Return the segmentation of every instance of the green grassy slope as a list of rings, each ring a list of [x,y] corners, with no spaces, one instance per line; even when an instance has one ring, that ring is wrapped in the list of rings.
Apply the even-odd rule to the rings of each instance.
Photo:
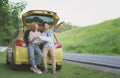
[[[105,21],[105,22],[98,24],[85,27],[82,27],[74,28],[68,31],[57,34],[58,35],[58,39],[59,39],[63,46],[63,50],[66,52],[73,52],[82,53],[99,54],[105,54],[109,55],[114,54],[120,55],[120,18],[117,18],[117,19]]]

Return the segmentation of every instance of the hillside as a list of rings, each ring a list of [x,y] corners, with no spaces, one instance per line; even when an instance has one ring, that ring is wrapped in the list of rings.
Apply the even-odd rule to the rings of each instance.
[[[81,27],[73,28],[70,30],[57,34],[58,36],[59,41],[62,43],[63,48],[64,52],[74,52],[81,53],[98,54],[115,55],[120,55],[120,18],[118,18],[116,19],[110,20],[103,22],[99,24],[89,26],[85,27]]]

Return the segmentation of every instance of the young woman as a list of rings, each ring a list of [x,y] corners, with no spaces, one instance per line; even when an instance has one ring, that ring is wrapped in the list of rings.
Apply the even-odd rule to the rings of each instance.
[[[28,38],[29,40],[28,49],[30,62],[32,66],[30,69],[34,72],[40,74],[42,73],[38,67],[36,66],[40,65],[40,61],[41,61],[43,56],[40,48],[39,49],[39,44],[38,40],[39,42],[38,37],[42,34],[37,30],[39,29],[38,24],[39,23],[33,22],[32,23],[32,31],[30,31]],[[35,55],[35,51],[37,55],[37,58],[35,58],[34,53]]]

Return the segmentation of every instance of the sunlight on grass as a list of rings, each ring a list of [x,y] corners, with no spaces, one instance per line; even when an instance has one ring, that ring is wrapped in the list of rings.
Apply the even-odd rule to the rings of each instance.
[[[17,71],[13,71],[5,64],[5,60],[6,56],[5,53],[0,53],[0,78],[120,78],[120,74],[109,73],[97,70],[84,67],[83,67],[79,65],[65,62],[63,62],[63,66],[61,71],[57,71],[57,72],[56,74],[52,74],[50,71],[49,73],[37,74],[34,73],[28,69],[26,69],[24,68]]]

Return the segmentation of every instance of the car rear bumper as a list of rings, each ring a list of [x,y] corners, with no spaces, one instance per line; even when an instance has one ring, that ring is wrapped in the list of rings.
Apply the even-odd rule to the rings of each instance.
[[[27,47],[16,47],[15,58],[15,64],[17,65],[26,64],[30,64],[28,52]],[[63,55],[62,50],[61,48],[58,49],[56,49],[56,63],[57,65],[61,65],[62,63],[62,59],[63,61],[62,56],[63,56],[62,53]],[[52,64],[52,62],[50,58],[48,56],[48,64]]]

